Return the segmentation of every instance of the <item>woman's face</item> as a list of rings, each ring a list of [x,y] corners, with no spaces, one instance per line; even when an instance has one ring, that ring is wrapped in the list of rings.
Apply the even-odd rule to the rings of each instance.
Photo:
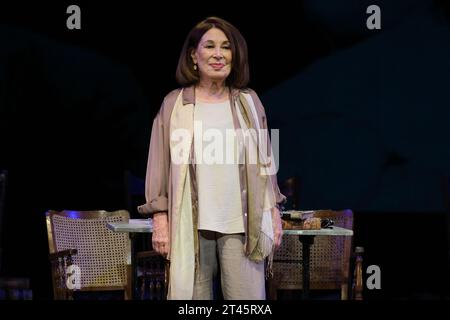
[[[197,66],[200,77],[201,80],[224,81],[229,75],[231,71],[232,54],[230,42],[222,30],[216,28],[212,28],[203,35],[196,49],[191,54],[193,61]]]

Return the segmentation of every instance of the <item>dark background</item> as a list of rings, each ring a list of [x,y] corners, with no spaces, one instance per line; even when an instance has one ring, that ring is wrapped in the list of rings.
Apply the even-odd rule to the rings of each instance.
[[[305,0],[292,3],[244,4],[240,2],[205,3],[201,2],[148,4],[126,2],[121,4],[77,2],[81,9],[81,30],[67,30],[66,25],[68,1],[57,4],[1,4],[0,13],[0,167],[8,170],[9,176],[1,245],[3,249],[1,275],[30,277],[35,299],[51,299],[51,285],[44,212],[50,209],[114,210],[126,207],[124,171],[128,170],[138,177],[144,178],[152,120],[165,95],[177,86],[174,77],[178,56],[186,34],[197,22],[211,15],[218,15],[236,25],[248,41],[251,72],[250,87],[257,91],[265,105],[270,127],[280,129],[280,159],[279,182],[294,175],[300,180],[299,209],[353,209],[355,213],[355,244],[366,247],[365,264],[378,264],[382,272],[382,290],[364,292],[368,299],[448,298],[448,179],[450,168],[448,88],[450,69],[449,7],[446,1],[364,1]],[[367,30],[366,7],[377,3],[381,8],[382,30]]]

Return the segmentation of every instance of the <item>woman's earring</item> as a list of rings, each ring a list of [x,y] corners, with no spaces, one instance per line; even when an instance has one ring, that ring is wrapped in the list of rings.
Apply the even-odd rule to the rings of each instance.
[[[194,64],[193,67],[194,70],[197,70],[197,64]]]

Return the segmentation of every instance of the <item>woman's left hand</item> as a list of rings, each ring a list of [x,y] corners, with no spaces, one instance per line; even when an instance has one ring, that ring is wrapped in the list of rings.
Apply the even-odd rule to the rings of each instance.
[[[274,239],[274,243],[276,250],[281,244],[283,232],[281,218],[279,209],[277,207],[273,207],[275,208],[272,208],[272,220]]]

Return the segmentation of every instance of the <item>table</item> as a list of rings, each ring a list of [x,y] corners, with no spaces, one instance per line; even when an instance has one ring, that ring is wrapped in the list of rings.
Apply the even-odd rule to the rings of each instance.
[[[295,235],[299,236],[299,240],[302,244],[303,254],[303,258],[301,262],[303,267],[302,274],[303,283],[302,298],[306,300],[309,296],[310,276],[310,254],[311,246],[314,242],[314,236],[353,236],[353,231],[349,229],[334,226],[331,228],[327,228],[316,230],[297,230],[291,229],[283,230],[283,235]],[[130,219],[128,223],[108,223],[106,227],[115,232],[125,232],[129,233],[131,239],[132,251],[133,281],[133,298],[135,294],[136,271],[134,267],[135,256],[133,242],[135,233],[152,233],[152,219]],[[276,262],[290,262],[285,260],[273,260]],[[298,262],[297,260],[292,262]]]
[[[137,278],[137,269],[135,265],[136,257],[134,242],[136,233],[151,233],[153,229],[152,220],[150,219],[129,219],[129,222],[107,223],[107,228],[115,232],[124,232],[129,234],[131,242],[131,263],[133,275],[133,284],[132,297],[134,300],[136,296]]]
[[[302,274],[303,285],[302,296],[303,299],[309,299],[310,275],[310,254],[311,246],[314,242],[314,236],[353,236],[353,231],[349,229],[334,226],[331,228],[327,228],[315,230],[302,230],[288,229],[282,231],[284,235],[299,235],[299,240],[302,244],[303,258],[301,262],[303,267]],[[274,260],[274,262],[300,262],[297,260],[292,261],[290,260]]]
[[[111,230],[115,232],[124,232],[132,234],[137,233],[151,233],[153,228],[151,219],[129,219],[129,222],[127,223],[122,222],[118,223],[107,223],[107,227]]]

